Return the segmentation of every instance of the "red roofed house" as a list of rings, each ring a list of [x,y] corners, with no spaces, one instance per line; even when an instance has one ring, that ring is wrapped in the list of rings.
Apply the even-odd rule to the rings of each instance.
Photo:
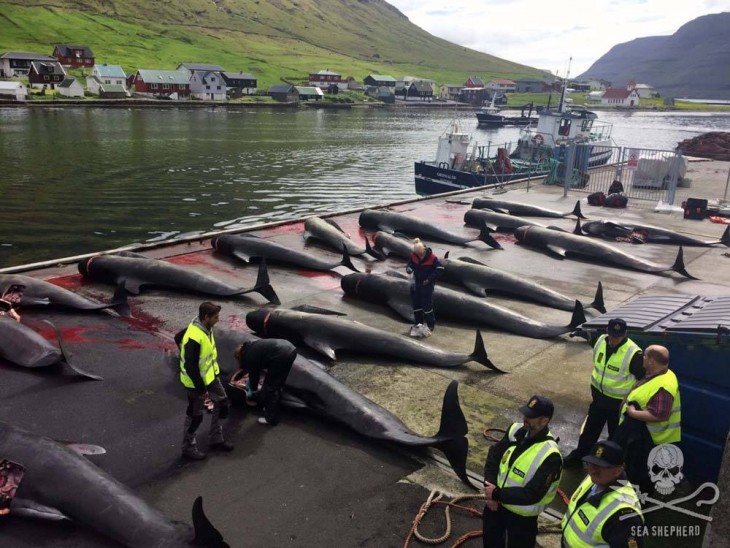
[[[601,104],[609,106],[630,107],[639,107],[640,97],[635,87],[630,90],[622,88],[610,88],[606,90],[601,98]]]

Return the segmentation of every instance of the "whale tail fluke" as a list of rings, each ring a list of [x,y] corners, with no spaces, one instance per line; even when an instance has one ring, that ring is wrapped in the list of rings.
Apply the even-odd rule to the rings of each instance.
[[[341,266],[344,266],[354,272],[359,273],[360,271],[355,267],[351,261],[349,253],[347,249],[346,245],[343,244],[342,248],[343,256],[342,260],[340,263]]]
[[[192,512],[192,519],[195,532],[195,537],[193,541],[193,545],[208,548],[229,548],[229,546],[224,540],[220,532],[214,527],[205,514],[203,508],[203,501],[201,496],[198,496],[193,503]]]
[[[727,226],[722,236],[719,242],[726,246],[730,247],[730,226]]]
[[[495,366],[491,361],[488,356],[481,331],[477,329],[474,351],[470,356],[473,360],[498,373],[506,373]]]
[[[491,247],[495,249],[503,249],[500,243],[492,237],[491,232],[492,232],[485,222],[482,222],[480,233],[478,239],[484,242]]]
[[[76,373],[86,379],[97,380],[103,380],[102,377],[85,371],[71,362],[63,346],[62,338],[60,330],[55,324],[48,320],[41,320],[45,323],[52,327],[55,333],[61,354],[63,363]]]
[[[468,452],[468,440],[466,436],[468,429],[467,423],[458,399],[458,381],[452,380],[446,390],[443,401],[440,426],[436,438],[441,440],[435,446],[443,452],[458,477],[467,485],[474,488],[468,477],[466,469],[466,463]]]
[[[365,241],[366,253],[373,257],[379,261],[383,261],[387,258],[383,254],[373,249],[370,244],[367,236],[365,236]]]
[[[601,281],[599,281],[594,298],[593,302],[591,303],[590,307],[604,314],[607,312],[605,305],[603,294],[603,290]]]
[[[670,269],[690,279],[697,280],[699,279],[688,273],[685,267],[683,256],[683,249],[680,245],[677,256],[674,263]]]
[[[119,284],[117,287],[113,296],[111,308],[118,314],[123,317],[128,318],[132,318],[131,310],[128,301],[128,292],[123,284]]]
[[[282,303],[270,283],[267,266],[265,258],[261,258],[259,264],[257,278],[255,286],[248,292],[257,292],[263,296],[269,302],[278,305]]]
[[[576,203],[574,208],[572,212],[567,215],[573,215],[577,217],[579,219],[586,219],[586,217],[582,214],[581,207],[581,203],[579,199]]]
[[[574,330],[578,326],[586,322],[587,321],[582,304],[576,300],[571,320],[568,326],[569,330]]]

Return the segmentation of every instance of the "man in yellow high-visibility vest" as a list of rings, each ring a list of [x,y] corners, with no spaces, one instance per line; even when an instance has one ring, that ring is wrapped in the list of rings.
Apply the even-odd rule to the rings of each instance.
[[[619,425],[612,439],[626,448],[627,474],[630,480],[644,491],[648,490],[651,485],[648,479],[648,455],[653,448],[662,444],[673,444],[681,441],[681,402],[678,380],[674,372],[669,369],[669,351],[665,346],[651,345],[644,351],[644,367],[647,373],[634,386],[626,398],[622,406]]]
[[[643,520],[639,498],[633,486],[627,480],[624,469],[623,450],[617,443],[604,440],[597,443],[592,447],[590,453],[582,459],[587,465],[588,474],[579,485],[571,498],[561,523],[562,531],[561,547],[566,548],[578,548],[598,546],[635,548],[643,546]]]
[[[188,401],[182,449],[183,458],[194,460],[202,460],[207,456],[197,448],[196,431],[203,420],[203,411],[206,399],[210,399],[213,404],[208,447],[213,450],[232,451],[234,446],[224,439],[222,426],[219,420],[227,418],[229,407],[228,398],[219,377],[220,370],[217,359],[217,349],[212,327],[219,321],[220,306],[210,302],[203,302],[199,307],[199,312],[186,329],[179,344],[180,348],[180,381],[186,389]]]
[[[536,541],[538,516],[554,499],[561,478],[562,460],[556,441],[548,427],[554,411],[553,403],[547,397],[536,395],[518,410],[523,414],[523,421],[512,424],[500,441],[490,448],[485,465],[485,494],[487,502],[483,515],[483,547],[488,548],[504,548],[506,539],[508,548],[534,548]]]
[[[609,438],[613,435],[619,421],[620,410],[622,402],[636,381],[644,375],[642,352],[639,346],[627,336],[627,322],[620,318],[614,318],[609,320],[605,334],[600,336],[595,343],[593,353],[593,367],[591,381],[591,390],[592,400],[576,448],[564,458],[564,467],[580,467],[582,458],[599,439],[606,424]]]

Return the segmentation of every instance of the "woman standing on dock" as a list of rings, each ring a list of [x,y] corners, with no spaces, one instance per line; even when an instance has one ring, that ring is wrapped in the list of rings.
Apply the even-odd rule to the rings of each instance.
[[[433,295],[436,279],[443,273],[444,269],[440,261],[429,247],[416,238],[413,245],[413,251],[406,268],[407,273],[413,275],[413,280],[411,286],[411,294],[415,324],[411,329],[410,335],[414,337],[429,337],[435,327],[435,317],[433,307]]]

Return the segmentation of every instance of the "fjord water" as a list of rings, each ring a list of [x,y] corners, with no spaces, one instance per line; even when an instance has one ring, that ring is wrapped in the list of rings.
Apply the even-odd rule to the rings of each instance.
[[[63,108],[0,108],[0,268],[104,250],[137,242],[141,243],[218,229],[250,226],[256,223],[322,214],[414,198],[413,161],[433,158],[438,138],[454,119],[481,144],[515,142],[519,129],[477,130],[474,111],[362,109],[342,110],[252,108],[237,110],[222,108]],[[705,132],[730,130],[730,113],[605,112],[598,116],[614,125],[614,137],[618,145],[672,150],[679,141]]]

